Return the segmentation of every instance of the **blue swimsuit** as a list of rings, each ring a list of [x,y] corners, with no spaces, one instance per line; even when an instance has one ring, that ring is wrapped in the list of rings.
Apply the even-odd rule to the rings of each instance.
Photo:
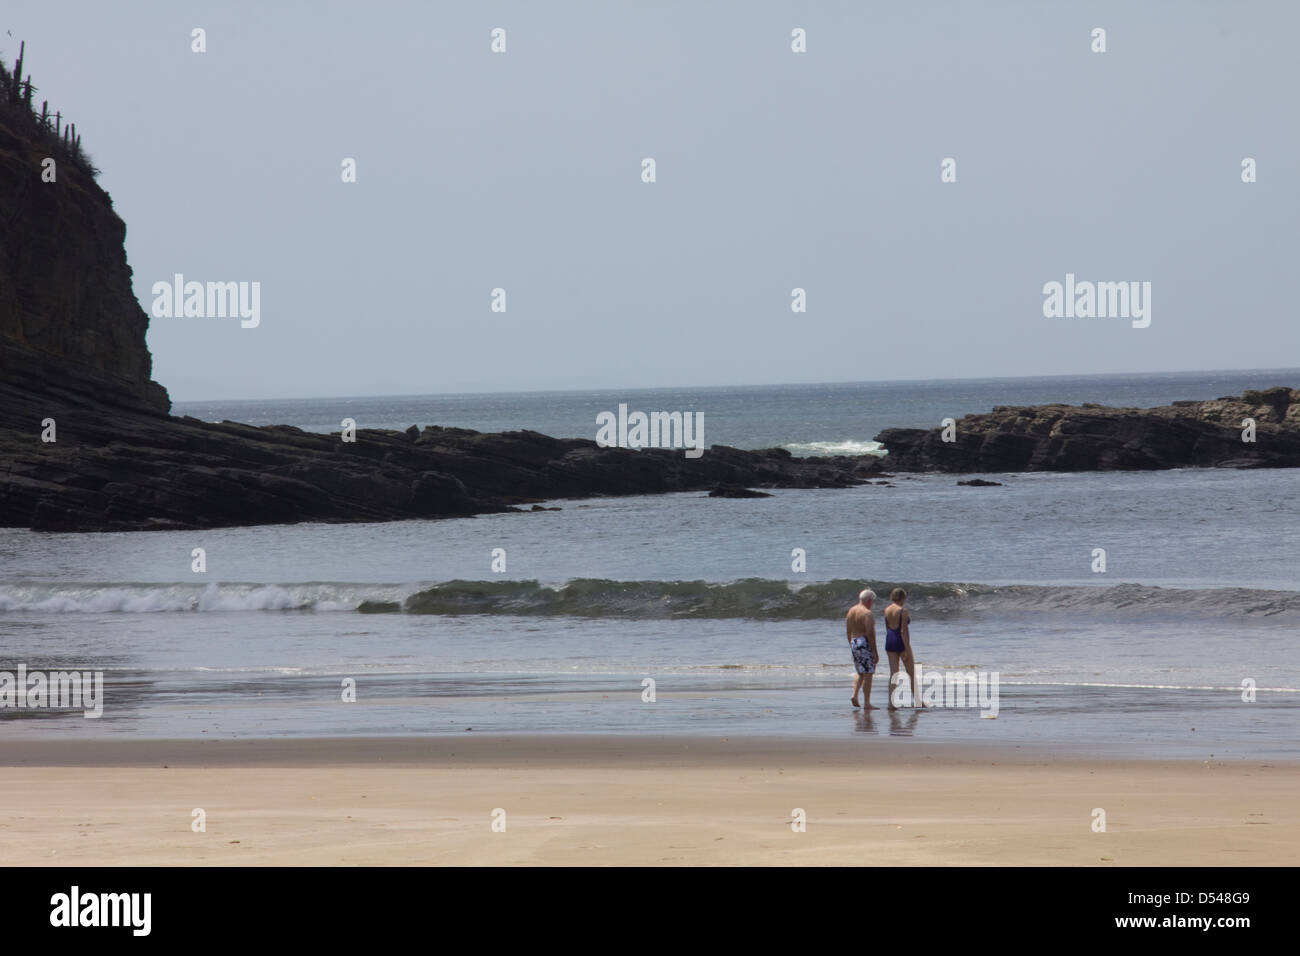
[[[904,642],[901,635],[902,617],[902,611],[900,611],[897,628],[886,627],[886,639],[885,648],[887,652],[902,653],[906,650]]]

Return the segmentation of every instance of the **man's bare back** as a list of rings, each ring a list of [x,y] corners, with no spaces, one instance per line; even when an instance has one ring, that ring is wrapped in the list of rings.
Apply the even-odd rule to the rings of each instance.
[[[874,617],[863,604],[859,603],[851,607],[847,613],[846,620],[847,637],[850,641],[854,636],[866,636],[874,643]]]

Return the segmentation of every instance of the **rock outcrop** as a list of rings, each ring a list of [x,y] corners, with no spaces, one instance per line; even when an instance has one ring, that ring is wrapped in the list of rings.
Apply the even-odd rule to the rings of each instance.
[[[968,473],[1031,471],[1152,470],[1182,467],[1300,467],[1300,389],[1277,387],[1206,401],[1185,401],[1149,409],[1117,408],[1091,404],[1014,407],[1000,406],[985,414],[968,415],[955,423],[955,441],[944,442],[942,429],[886,429],[875,437],[888,451],[885,463],[890,471]],[[1248,419],[1254,422],[1254,442],[1242,440]]]
[[[770,494],[746,488],[742,486],[724,484],[716,486],[709,492],[709,497],[741,499],[766,498],[771,496]]]
[[[699,459],[687,459],[681,450],[603,448],[586,439],[556,439],[531,431],[486,434],[464,429],[426,427],[415,441],[401,431],[357,430],[355,443],[286,426],[259,427],[64,405],[57,413],[57,442],[42,443],[38,421],[50,408],[46,398],[37,404],[23,404],[27,428],[0,427],[0,525],[69,531],[194,528],[310,521],[369,521],[456,516],[505,511],[543,499],[701,491],[723,484],[775,488],[843,488],[860,484],[879,471],[879,459],[797,459],[784,450],[746,451],[714,445]],[[0,387],[1,401],[15,398]]]
[[[12,102],[12,74],[0,68],[0,379],[7,387],[47,393],[71,400],[165,413],[170,408],[166,391],[151,379],[152,360],[145,341],[149,318],[135,298],[124,246],[126,228],[77,146],[65,147],[49,127],[22,102]]]

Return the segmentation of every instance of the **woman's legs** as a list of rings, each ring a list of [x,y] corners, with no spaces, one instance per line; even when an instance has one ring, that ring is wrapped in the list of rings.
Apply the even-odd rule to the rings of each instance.
[[[902,655],[904,665],[909,676],[912,693],[912,703],[913,707],[919,707],[923,706],[917,694],[914,660],[913,654],[910,647]]]
[[[890,709],[895,709],[893,692],[896,685],[895,676],[899,669],[899,663],[900,653],[893,651],[887,651],[890,665],[889,700],[889,705]]]

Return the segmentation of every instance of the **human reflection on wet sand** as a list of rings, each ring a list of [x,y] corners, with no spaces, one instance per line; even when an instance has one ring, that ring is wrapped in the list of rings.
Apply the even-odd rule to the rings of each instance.
[[[921,711],[917,708],[907,708],[882,711],[853,711],[855,732],[868,733],[876,733],[876,719],[879,714],[884,713],[888,715],[889,735],[912,736],[919,715]]]
[[[906,710],[898,709],[888,711],[890,726],[889,735],[912,736],[919,715],[921,711],[916,708],[907,708]]]

